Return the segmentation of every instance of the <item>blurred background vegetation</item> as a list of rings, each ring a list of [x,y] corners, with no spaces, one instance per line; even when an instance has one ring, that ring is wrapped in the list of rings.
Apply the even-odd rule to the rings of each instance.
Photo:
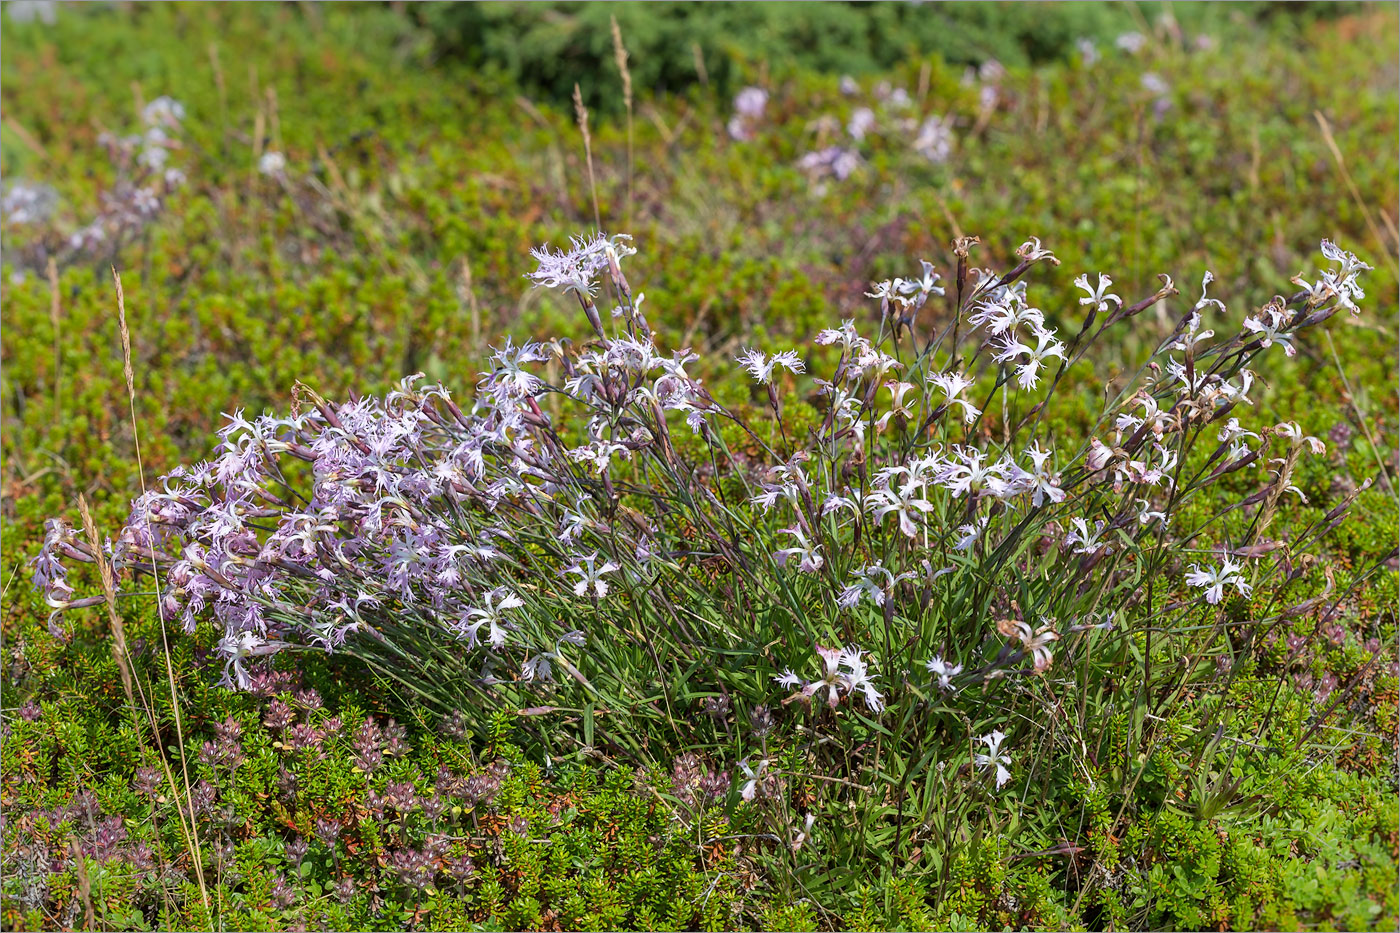
[[[931,55],[953,65],[979,65],[991,59],[1012,66],[1071,60],[1082,40],[1110,46],[1123,34],[1149,35],[1163,22],[1169,41],[1205,35],[1228,43],[1246,41],[1260,27],[1280,35],[1299,34],[1318,21],[1356,13],[1364,4],[1260,2],[1224,4],[1167,3],[855,2],[721,3],[553,3],[416,4],[405,9],[432,33],[441,55],[508,78],[531,93],[567,105],[577,81],[590,105],[617,109],[616,84],[606,78],[613,60],[611,20],[616,19],[628,41],[634,82],[653,93],[681,93],[693,84],[713,84],[721,94],[732,93],[746,76],[761,70],[775,77],[799,73],[867,76]]]
[[[65,643],[50,637],[26,567],[47,519],[87,495],[104,530],[115,527],[139,487],[109,266],[120,268],[132,330],[137,415],[147,480],[183,459],[204,457],[224,411],[286,409],[298,380],[331,397],[381,391],[415,371],[466,392],[490,342],[585,334],[587,325],[565,302],[527,287],[528,248],[594,227],[594,200],[570,97],[576,82],[588,106],[601,227],[637,237],[629,275],[664,346],[692,345],[716,359],[878,311],[863,295],[868,280],[909,272],[924,257],[947,272],[955,234],[980,234],[979,264],[1005,267],[1017,243],[1036,235],[1064,261],[1038,298],[1052,325],[1078,323],[1074,275],[1105,270],[1130,302],[1171,273],[1182,294],[1124,336],[1081,380],[1088,404],[1105,379],[1136,368],[1168,320],[1193,306],[1206,267],[1236,319],[1320,264],[1318,241],[1331,237],[1372,264],[1365,312],[1268,374],[1262,409],[1298,418],[1332,450],[1300,479],[1312,502],[1297,520],[1314,519],[1351,486],[1374,477],[1356,521],[1338,530],[1331,557],[1341,569],[1383,559],[1396,544],[1397,15],[1393,6],[1356,3],[770,4],[10,4],[0,25],[0,177],[46,191],[40,220],[3,219],[0,291],[0,515],[3,519],[3,708],[41,704],[45,715],[5,747],[5,813],[52,805],[100,783],[110,812],[133,813],[118,727],[107,722],[121,695],[100,619]],[[1394,916],[1395,677],[1393,652],[1377,667],[1359,643],[1395,638],[1395,575],[1347,605],[1348,640],[1320,647],[1294,679],[1305,709],[1327,677],[1356,691],[1345,721],[1323,733],[1341,763],[1277,793],[1269,825],[1136,826],[1134,832],[1193,867],[1144,891],[1141,918],[1160,927],[1382,925]],[[102,147],[103,133],[140,133],[144,105],[167,94],[185,108],[168,163],[186,176],[156,217],[122,244],[75,253],[62,245],[97,213],[122,178]],[[1071,924],[1036,863],[993,852],[959,870],[978,883],[935,917],[899,885],[839,908],[849,924]],[[178,676],[199,738],[228,713],[260,729],[258,704],[217,691],[196,639],[184,639]],[[349,670],[316,668],[309,675],[336,709],[404,716]],[[800,904],[761,903],[725,888],[743,922],[787,929],[833,922]],[[911,129],[936,115],[952,132],[947,158],[934,162],[910,146]],[[844,179],[803,169],[802,156],[836,146],[855,154],[855,170]],[[761,115],[730,134],[736,92],[751,85],[768,92]],[[626,45],[634,98],[630,122],[613,46],[612,16]],[[134,638],[160,639],[150,613],[134,602],[126,612]],[[414,725],[424,764],[448,756],[429,725]],[[748,397],[729,371],[701,372],[720,395]],[[248,802],[276,794],[274,766],[244,788]],[[271,812],[248,815],[251,841],[282,831]],[[987,877],[1041,913],[1013,916]],[[279,915],[249,905],[236,924],[280,925]],[[847,128],[869,106],[879,127],[856,141]],[[1324,823],[1331,828],[1290,856],[1288,839]],[[6,887],[6,927],[31,922]],[[656,917],[605,913],[608,924],[656,925]],[[536,773],[517,799],[542,813]],[[370,924],[369,903],[329,923]],[[459,907],[441,923],[470,923],[481,906]],[[1274,861],[1245,868],[1259,838]],[[1226,906],[1202,915],[1202,883]],[[545,924],[524,900],[516,925]],[[281,172],[260,172],[269,151],[285,157]],[[70,752],[89,774],[58,766]]]

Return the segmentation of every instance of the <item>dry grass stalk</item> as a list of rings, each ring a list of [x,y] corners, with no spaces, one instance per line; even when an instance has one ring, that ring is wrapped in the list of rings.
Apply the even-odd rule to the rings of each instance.
[[[76,840],[70,840],[69,847],[72,855],[79,899],[84,907],[85,922],[83,929],[88,930],[96,930],[95,911],[91,896],[91,883],[86,868],[85,858],[80,846]]]
[[[615,61],[621,77],[627,118],[627,186],[625,220],[626,226],[630,229],[632,213],[634,164],[633,99],[633,88],[628,62],[628,52],[624,45],[618,24],[614,15],[611,22]]]
[[[98,568],[113,641],[113,653],[133,715],[139,723],[142,712],[151,733],[152,746],[161,765],[173,798],[181,799],[180,789],[162,751],[162,742],[154,711],[131,665],[123,621],[116,610],[116,596],[114,571],[103,550],[100,538],[85,497],[79,494],[78,505],[84,531]],[[181,811],[181,830],[193,855],[202,895],[204,891],[202,868],[197,838],[194,834],[193,811],[187,772],[183,798],[187,807]],[[189,812],[189,823],[185,819],[185,812]],[[91,916],[87,927],[92,928]]]
[[[191,788],[183,728],[183,719],[175,679],[163,604],[160,576],[153,551],[151,557],[152,578],[155,582],[157,613],[160,622],[163,654],[183,776],[185,802],[189,821],[187,827],[183,813],[181,820],[190,849],[203,905],[207,911],[209,904],[198,837],[195,831]],[[134,371],[132,366],[130,333],[125,312],[124,294],[119,273],[113,265],[112,270],[117,297],[119,331],[122,345],[124,372],[127,388],[134,449],[143,499],[147,490],[135,406]],[[155,737],[155,747],[172,789],[176,789],[173,775],[162,751],[153,711],[147,703],[146,707]],[[115,619],[115,592],[108,596],[109,612]],[[99,565],[106,564],[97,550]]]
[[[1295,445],[1290,449],[1281,462],[1276,478],[1260,508],[1253,533],[1247,542],[1252,545],[1264,541],[1264,535],[1272,523],[1277,513],[1281,500],[1289,488],[1291,479],[1301,454],[1301,445]]]
[[[1329,122],[1321,111],[1314,111],[1314,117],[1333,156],[1340,174],[1352,197],[1362,214],[1368,228],[1380,247],[1387,263],[1393,272],[1400,274],[1400,267],[1397,263],[1393,249],[1377,225],[1370,207],[1362,197],[1349,171],[1346,167],[1343,155],[1333,135]]]
[[[591,140],[588,121],[588,112],[583,102],[579,85],[576,82],[573,96],[577,121],[583,137],[590,188],[595,215],[595,229],[601,232],[602,228],[600,211],[591,148]]]
[[[84,531],[98,568],[113,642],[113,652],[128,700],[135,707],[136,703],[133,673],[130,664],[129,654],[123,621],[116,610],[116,592],[114,572],[103,551],[102,544],[85,497],[79,493],[78,505]]]
[[[693,59],[697,75],[703,87],[709,88],[709,76],[705,65],[703,51],[699,43],[696,42],[692,44]]]

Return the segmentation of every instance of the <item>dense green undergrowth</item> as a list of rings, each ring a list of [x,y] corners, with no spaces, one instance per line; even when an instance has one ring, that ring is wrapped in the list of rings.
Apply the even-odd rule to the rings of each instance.
[[[1258,307],[1330,237],[1371,259],[1366,317],[1302,347],[1297,361],[1271,372],[1260,420],[1294,418],[1329,445],[1294,478],[1308,498],[1282,524],[1302,528],[1370,478],[1351,519],[1278,599],[1346,595],[1295,621],[1231,689],[1236,717],[1270,722],[1266,748],[1221,747],[1193,734],[1200,710],[1151,728],[1182,737],[1133,759],[1144,726],[1130,715],[1106,725],[1115,749],[1106,759],[1052,758],[1054,795],[988,798],[976,819],[935,830],[959,839],[952,864],[871,865],[852,882],[822,825],[800,849],[772,838],[734,794],[707,801],[695,781],[732,763],[652,768],[539,750],[535,723],[569,716],[530,709],[492,719],[487,740],[468,738],[353,664],[297,655],[298,681],[270,684],[261,698],[219,689],[212,633],[170,634],[170,675],[149,599],[122,604],[138,680],[158,712],[158,740],[127,709],[107,619],[94,609],[68,641],[53,638],[25,567],[49,518],[85,493],[104,532],[117,526],[139,487],[109,264],[120,268],[130,326],[144,479],[207,452],[222,411],[287,409],[298,381],[331,398],[381,391],[415,371],[465,390],[502,334],[585,336],[587,324],[559,298],[528,289],[526,251],[594,224],[583,149],[571,112],[512,82],[434,58],[432,37],[386,8],[154,6],[59,10],[55,24],[4,22],[4,177],[52,186],[57,201],[45,234],[6,222],[3,294],[4,925],[21,928],[119,928],[660,929],[1391,928],[1397,920],[1395,349],[1396,112],[1393,10],[1262,33],[1260,41],[1197,47],[1162,33],[1137,54],[1101,42],[1098,62],[1069,61],[965,81],[963,63],[903,58],[842,91],[838,76],[735,58],[731,91],[752,80],[770,95],[747,140],[730,137],[731,100],[700,84],[653,97],[638,63],[632,170],[615,72],[582,75],[596,101],[617,89],[590,132],[603,229],[633,233],[653,324],[668,346],[693,345],[717,356],[872,314],[860,283],[904,271],[912,255],[951,269],[953,236],[980,233],[989,261],[1002,262],[1026,236],[1040,236],[1065,264],[1045,285],[1047,318],[1073,330],[1078,314],[1071,270],[1113,268],[1124,296],[1151,293],[1157,272],[1174,272],[1183,295],[1095,360],[1081,407],[1051,413],[1068,427],[1088,417],[1103,382],[1135,370],[1166,320],[1188,311],[1201,270],[1209,266],[1232,307]],[[33,246],[86,224],[117,177],[98,135],[138,131],[142,104],[167,94],[186,108],[171,160],[188,178],[155,219],[116,252],[61,256],[56,293]],[[161,750],[180,744],[167,676],[176,682],[190,786],[198,787],[202,885],[170,795],[143,793]],[[955,142],[942,163],[911,151],[882,80],[909,93],[911,114],[949,116]],[[839,141],[860,158],[850,178],[814,177],[799,159]],[[795,814],[823,781],[794,760],[787,804]],[[748,386],[719,371],[701,373],[727,404],[754,405]],[[852,144],[843,127],[866,105],[884,128]],[[1354,197],[1314,112],[1322,114],[1360,198]],[[283,174],[258,172],[266,151],[286,154]]]
[[[516,746],[530,717],[496,716],[487,743],[466,742],[453,718],[424,714],[357,670],[302,656],[299,673],[261,682],[250,696],[215,688],[207,653],[186,639],[174,648],[185,729],[211,912],[206,914],[173,810],[140,730],[124,717],[92,714],[123,707],[117,668],[105,646],[82,635],[69,645],[48,644],[10,662],[9,674],[44,686],[8,718],[3,764],[6,777],[6,926],[26,929],[82,926],[84,906],[77,867],[53,872],[47,862],[74,842],[83,849],[92,906],[102,929],[228,928],[601,929],[863,929],[1384,928],[1397,909],[1393,884],[1396,811],[1387,742],[1356,743],[1352,728],[1325,729],[1303,757],[1264,758],[1242,765],[1222,750],[1202,789],[1184,778],[1187,762],[1173,749],[1157,751],[1127,801],[1112,789],[1123,777],[1111,761],[1083,776],[1074,800],[1029,800],[1020,806],[1057,811],[1064,835],[1004,842],[999,830],[1014,829],[1016,806],[1000,800],[968,827],[972,835],[938,899],[917,870],[870,878],[834,900],[779,886],[765,866],[774,858],[820,859],[819,853],[776,851],[743,805],[708,804],[684,767],[646,772],[581,759],[531,760]],[[129,618],[138,678],[152,685],[166,743],[177,741],[162,683],[159,626],[135,613]],[[1289,689],[1269,742],[1283,745],[1307,729],[1320,704],[1313,690]],[[1344,638],[1318,660],[1339,675],[1362,665],[1360,646]],[[1364,703],[1394,709],[1395,678],[1365,674]],[[1218,812],[1202,815],[1212,791],[1235,781],[1246,790]],[[1338,768],[1322,750],[1340,745],[1372,760]],[[391,858],[405,849],[429,854],[423,865]],[[789,790],[795,802],[814,788],[799,778]],[[1254,709],[1261,716],[1272,698],[1261,684]]]
[[[1185,45],[1240,41],[1260,26],[1282,35],[1305,31],[1322,19],[1357,11],[1356,5],[1238,3],[1230,6],[1071,2],[1052,5],[957,2],[914,4],[894,2],[789,4],[716,2],[707,4],[651,3],[645,9],[617,3],[557,3],[545,8],[519,3],[426,6],[410,11],[432,34],[440,54],[503,74],[524,88],[567,106],[577,82],[589,103],[617,112],[622,105],[606,75],[613,62],[611,20],[616,19],[627,38],[637,86],[671,93],[699,83],[729,94],[739,89],[745,69],[860,76],[878,73],[920,55],[937,55],[951,64],[979,66],[991,58],[1010,65],[1072,60],[1136,41]]]

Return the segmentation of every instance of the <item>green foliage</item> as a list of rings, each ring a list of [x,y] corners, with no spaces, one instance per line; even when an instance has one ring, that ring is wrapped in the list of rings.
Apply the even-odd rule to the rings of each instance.
[[[911,58],[934,54],[951,63],[976,65],[994,59],[1009,65],[1073,59],[1081,39],[1109,48],[1122,33],[1160,31],[1163,42],[1240,40],[1261,24],[1284,19],[1290,32],[1316,19],[1345,13],[1344,5],[1232,4],[1227,10],[1206,5],[1067,3],[1045,4],[951,2],[926,4],[892,2],[706,3],[661,2],[648,4],[563,2],[545,6],[527,3],[431,4],[414,11],[443,52],[479,68],[496,70],[528,91],[567,106],[577,82],[590,106],[617,112],[623,104],[610,75],[615,67],[611,22],[615,18],[628,46],[634,86],[662,93],[683,93],[700,82],[712,83],[722,97],[734,93],[742,74],[761,68],[778,77],[804,72],[832,75],[865,75],[887,70]]]
[[[731,879],[733,858],[707,856],[672,818],[664,800],[627,772],[562,764],[546,776],[510,745],[493,750],[501,757],[477,765],[470,749],[418,728],[412,733],[412,749],[369,773],[358,767],[353,738],[366,716],[351,702],[310,709],[306,693],[285,691],[270,701],[200,689],[196,683],[185,690],[191,781],[209,786],[212,804],[197,806],[214,927],[241,930],[284,928],[297,922],[360,929],[427,923],[434,929],[474,929],[485,920],[503,929],[705,929],[729,927],[743,900]],[[71,837],[94,846],[91,822],[119,818],[120,842],[86,861],[93,905],[102,924],[134,929],[206,928],[198,889],[169,865],[184,854],[174,809],[182,793],[159,785],[153,795],[131,788],[139,766],[152,760],[120,706],[101,713],[84,696],[100,682],[96,675],[77,677],[72,694],[45,706],[35,717],[8,720],[4,756],[6,810],[21,816],[6,827],[5,926],[25,926],[23,905],[39,895],[35,909],[79,910],[76,870],[47,875],[45,895],[25,893],[46,874],[44,859],[58,857]],[[428,847],[436,837],[445,854],[437,861],[471,857],[476,874],[455,883],[439,872],[436,884],[406,883],[394,873],[394,852]],[[221,715],[239,722],[241,762],[231,769],[208,763],[200,748],[216,738]],[[278,701],[300,710],[296,719],[330,734],[311,748],[299,750],[289,731],[264,725]],[[412,781],[421,802],[442,801],[436,816],[420,805],[385,813],[375,795],[391,793],[393,782]],[[456,772],[493,788],[468,795],[441,777]],[[307,678],[335,697],[348,686],[313,668]],[[87,811],[64,810],[80,791],[94,794]],[[143,666],[139,674],[159,700],[158,673]],[[287,843],[308,840],[308,854],[298,863]],[[321,827],[327,819],[338,825],[338,839],[328,840]],[[370,693],[368,683],[355,682],[350,697]]]
[[[343,720],[324,757],[294,751],[264,723],[266,703],[219,689],[207,631],[169,635],[193,781],[210,780],[232,817],[200,824],[206,849],[232,841],[203,908],[173,807],[132,790],[134,771],[177,743],[158,626],[146,599],[122,603],[137,670],[162,729],[159,743],[127,711],[106,622],[95,610],[68,642],[50,636],[21,562],[34,554],[41,523],[87,492],[103,532],[117,526],[139,485],[106,258],[61,269],[57,326],[43,269],[7,267],[3,290],[4,682],[5,927],[81,926],[77,872],[44,863],[91,826],[47,817],[85,790],[139,842],[186,873],[138,872],[129,858],[84,861],[100,924],[122,928],[726,928],[1395,928],[1396,572],[1365,573],[1395,548],[1395,457],[1394,274],[1364,217],[1396,203],[1395,103],[1393,10],[1329,7],[1322,22],[1260,5],[1172,5],[1182,36],[1157,25],[1156,5],[728,6],[411,7],[408,18],[378,5],[63,5],[53,27],[4,21],[2,174],[51,184],[61,196],[55,226],[66,234],[90,217],[112,177],[96,136],[136,128],[134,97],[177,96],[189,111],[178,161],[191,182],[142,238],[117,255],[131,324],[144,478],[205,452],[222,411],[287,408],[297,380],[330,397],[380,391],[415,370],[464,388],[498,335],[585,334],[575,310],[525,285],[526,249],[592,226],[593,209],[568,96],[577,80],[594,106],[593,147],[604,227],[637,235],[649,317],[666,342],[732,352],[869,314],[860,281],[905,272],[910,255],[949,268],[953,232],[981,233],[990,262],[1037,234],[1064,260],[1046,313],[1066,325],[1076,271],[1131,265],[1115,285],[1125,296],[1149,293],[1157,271],[1180,271],[1172,318],[1190,308],[1200,268],[1214,268],[1232,308],[1259,305],[1330,236],[1375,264],[1370,316],[1271,373],[1260,417],[1293,415],[1330,447],[1295,478],[1307,498],[1280,521],[1279,533],[1318,521],[1345,491],[1375,477],[1315,567],[1301,567],[1275,594],[1281,606],[1327,598],[1280,629],[1219,700],[1187,699],[1148,716],[1107,677],[1075,726],[1060,717],[1082,700],[1048,691],[1029,699],[1063,730],[1017,763],[1024,800],[996,802],[950,758],[913,805],[855,793],[856,814],[822,820],[803,849],[762,839],[772,822],[734,799],[691,814],[662,773],[645,778],[537,741],[541,728],[503,709],[469,740],[436,735],[414,703],[354,665],[303,652],[293,662],[326,702],[305,721]],[[381,824],[359,812],[391,779],[429,790],[440,765],[475,773],[497,759],[513,763],[495,804],[446,815],[443,826],[479,864],[471,884],[417,890],[392,879],[380,858],[431,831],[422,814]],[[862,167],[844,183],[812,181],[794,166],[802,154],[843,139],[840,129],[880,79],[908,89],[920,114],[948,114],[958,135],[950,162],[930,165],[892,131],[861,142]],[[348,739],[367,715],[405,719],[413,752],[368,775],[355,769]],[[764,123],[746,143],[725,136],[730,93],[749,81],[771,90]],[[607,19],[618,15],[638,95],[632,175]],[[790,779],[779,828],[794,832],[821,782],[790,749],[772,749]],[[1106,379],[1132,372],[1167,320],[1148,316],[1093,366]],[[227,716],[241,722],[246,762],[230,773],[197,761]],[[348,821],[337,855],[317,841],[298,870],[284,848],[319,815]],[[1011,67],[986,118],[961,66],[991,57]],[[1058,433],[1082,432],[1103,380],[1083,379],[1084,406],[1049,413]],[[1325,114],[1365,205],[1352,199],[1312,114]],[[727,404],[763,404],[726,371],[700,373]],[[1169,643],[1127,645],[1122,665],[1174,663]],[[256,155],[272,147],[289,155],[286,184],[255,174]],[[1132,28],[1153,39],[1140,58],[1113,53],[1113,37]],[[1096,39],[1104,61],[1084,68],[1072,53],[1077,37]],[[1164,113],[1139,81],[1147,69],[1169,83]],[[701,46],[713,93],[696,93],[693,42]],[[1251,517],[1227,514],[1215,533],[1236,539]],[[798,425],[818,417],[811,398],[790,399]],[[834,83],[848,71],[867,89],[847,99]],[[6,262],[28,232],[5,226]],[[360,885],[343,903],[332,888],[343,876]],[[1199,502],[1181,520],[1209,520],[1213,503]],[[1232,726],[1218,743],[1212,725],[1223,711]],[[290,796],[278,786],[284,767],[298,778]],[[1217,36],[1216,50],[1192,49],[1201,33]]]

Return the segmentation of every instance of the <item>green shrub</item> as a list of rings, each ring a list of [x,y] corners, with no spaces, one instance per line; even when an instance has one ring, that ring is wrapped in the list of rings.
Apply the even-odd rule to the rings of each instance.
[[[475,67],[496,70],[529,91],[567,107],[578,82],[589,105],[616,113],[623,105],[613,76],[614,55],[611,20],[616,19],[630,54],[629,66],[636,86],[660,93],[681,93],[705,79],[726,99],[758,67],[777,77],[802,72],[861,76],[885,71],[911,58],[936,55],[951,63],[978,65],[993,59],[1010,66],[1076,58],[1080,39],[1108,48],[1124,33],[1159,30],[1163,42],[1242,40],[1259,26],[1300,30],[1314,20],[1360,10],[1360,4],[1232,4],[1229,8],[1151,3],[1113,5],[1079,2],[1044,4],[950,2],[933,4],[885,2],[791,3],[647,3],[562,3],[544,5],[526,3],[426,4],[413,8],[417,18],[433,35],[440,50]]]

